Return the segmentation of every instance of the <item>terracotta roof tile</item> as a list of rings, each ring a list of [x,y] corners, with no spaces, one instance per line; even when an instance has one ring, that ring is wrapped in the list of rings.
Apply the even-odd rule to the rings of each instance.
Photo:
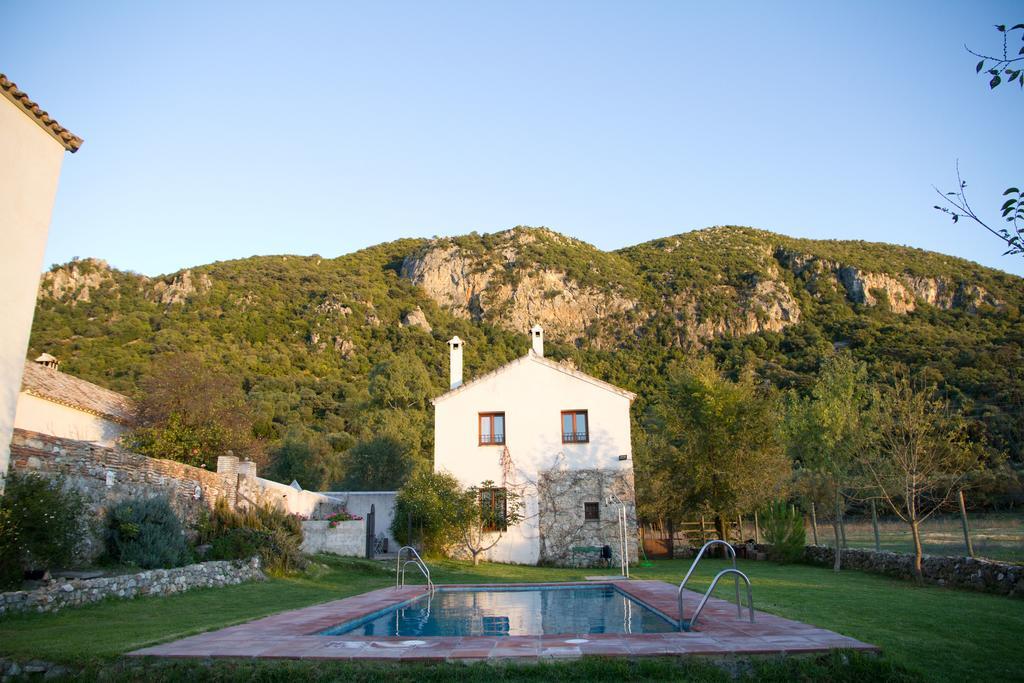
[[[30,99],[26,93],[22,91],[2,73],[0,73],[0,91],[15,104],[19,106],[68,150],[73,153],[77,151],[83,142],[82,138],[78,137],[62,126],[36,103]]]
[[[128,397],[52,368],[28,360],[25,364],[22,386],[22,391],[34,396],[103,417],[122,424],[127,424],[133,421],[135,413],[135,403]]]

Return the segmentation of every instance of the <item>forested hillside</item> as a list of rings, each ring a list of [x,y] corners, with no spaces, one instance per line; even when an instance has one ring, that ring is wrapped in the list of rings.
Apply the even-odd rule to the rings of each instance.
[[[333,259],[310,256],[268,256],[214,263],[154,279],[115,270],[92,258],[55,266],[43,276],[29,353],[50,352],[62,360],[62,369],[113,389],[133,394],[156,358],[178,351],[194,352],[238,378],[257,416],[256,432],[273,443],[290,431],[321,438],[339,453],[379,435],[393,436],[420,464],[429,460],[432,440],[430,398],[446,389],[447,339],[456,334],[466,340],[466,375],[470,378],[527,352],[526,329],[536,321],[545,326],[549,354],[640,394],[634,418],[661,395],[666,366],[689,355],[710,354],[732,372],[750,364],[761,378],[783,388],[806,389],[825,355],[845,347],[880,379],[899,363],[924,372],[974,419],[993,445],[1022,460],[1021,406],[1024,402],[1022,296],[1021,279],[945,255],[883,244],[800,240],[748,228],[720,227],[672,236],[609,253],[545,229],[518,228],[494,234],[432,240],[399,240]]]

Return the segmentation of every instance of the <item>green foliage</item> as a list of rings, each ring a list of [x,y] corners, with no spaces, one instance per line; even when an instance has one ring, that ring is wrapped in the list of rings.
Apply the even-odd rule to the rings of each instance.
[[[395,514],[391,529],[393,537],[403,545],[418,543],[426,554],[439,555],[461,540],[461,533],[467,519],[467,501],[465,493],[457,479],[451,474],[444,472],[421,471],[415,475],[399,490],[396,500]],[[409,533],[410,521],[412,529],[411,538]]]
[[[295,516],[267,505],[250,506],[242,510],[233,510],[221,498],[214,506],[213,510],[204,514],[197,525],[200,543],[211,543],[210,559],[248,559],[259,554],[264,570],[275,575],[288,575],[304,570],[308,565],[308,559],[301,553],[302,529],[300,520]]]
[[[347,452],[345,462],[345,473],[342,485],[342,490],[359,490],[370,491],[393,490],[401,488],[415,469],[416,465],[407,448],[396,439],[388,436],[381,436],[368,441],[359,443]]]
[[[737,383],[722,376],[710,358],[675,368],[670,373],[667,400],[652,407],[648,417],[647,429],[653,440],[637,478],[649,487],[648,500],[656,501],[648,510],[652,517],[681,521],[698,510],[726,518],[756,509],[765,501],[778,497],[788,482],[791,471],[779,440],[777,401],[773,393],[758,386],[750,373],[744,373]]]
[[[123,437],[125,445],[135,451],[151,457],[172,459],[195,466],[213,467],[218,456],[229,454],[248,455],[255,449],[251,414],[240,384],[225,373],[212,367],[196,354],[173,354],[159,358],[151,373],[143,381],[138,413],[139,426]]]
[[[134,498],[121,501],[108,508],[106,516],[105,547],[107,559],[113,563],[139,567],[145,569],[177,567],[188,562],[191,557],[180,521],[166,498]]]
[[[0,497],[0,588],[19,588],[24,571],[49,569],[67,566],[72,561],[86,531],[85,502],[81,495],[73,490],[65,488],[60,478],[45,478],[32,474],[27,475],[13,471],[7,476],[5,493]]]
[[[319,433],[296,426],[291,428],[280,445],[270,451],[270,465],[265,476],[284,482],[298,481],[304,489],[318,491],[335,489],[343,474],[343,455],[336,452],[325,436]]]
[[[766,541],[770,545],[769,556],[772,560],[782,563],[790,563],[798,561],[802,558],[806,544],[806,530],[803,516],[796,508],[781,500],[773,502],[766,506],[761,514],[762,532]]]
[[[541,229],[467,236],[436,244],[464,248],[469,269],[498,267],[493,280],[496,287],[545,270],[567,272],[572,282],[637,301],[632,311],[595,319],[579,343],[548,333],[546,354],[556,360],[571,359],[581,370],[638,393],[633,410],[638,469],[655,445],[644,420],[651,406],[669,402],[669,368],[695,357],[713,357],[724,375],[734,380],[749,369],[757,381],[808,396],[826,359],[842,347],[875,378],[900,365],[928,375],[994,449],[1008,452],[1014,463],[1024,462],[1024,429],[1016,410],[1024,398],[1024,375],[1009,369],[1024,367],[1024,289],[1019,278],[949,256],[889,244],[794,239],[751,228],[727,226],[668,237],[609,253]],[[344,461],[353,446],[385,435],[400,442],[417,468],[428,468],[433,451],[432,408],[427,400],[447,387],[447,349],[443,341],[456,334],[465,340],[465,377],[476,377],[528,351],[529,341],[499,309],[470,320],[455,316],[399,275],[403,260],[428,246],[424,240],[397,240],[334,259],[271,255],[192,268],[192,279],[209,278],[210,288],[196,290],[182,303],[162,304],[155,288],[178,275],[151,279],[90,264],[105,282],[85,302],[43,293],[37,304],[30,353],[52,352],[67,371],[116,390],[135,393],[162,357],[182,351],[198,354],[205,365],[227,373],[245,394],[252,417],[252,432],[277,449],[297,426],[309,443],[313,459],[330,459],[321,437],[342,458],[341,475],[319,462],[312,477],[296,469],[297,456],[286,466],[259,469],[288,484],[295,477],[308,489],[318,477],[330,487],[345,477]],[[844,266],[895,277],[939,278],[956,300],[949,309],[920,303],[907,314],[852,302],[835,274]],[[763,282],[786,288],[800,309],[799,322],[778,330],[741,334],[748,321],[747,303]],[[434,332],[400,326],[401,314],[418,307],[425,312]],[[698,325],[721,326],[723,336],[694,343],[691,314]],[[972,287],[982,288],[1000,304],[970,304]],[[500,251],[513,243],[519,251],[514,263],[505,260]],[[767,311],[752,307],[749,313],[762,322]],[[395,370],[410,368],[409,382]]]

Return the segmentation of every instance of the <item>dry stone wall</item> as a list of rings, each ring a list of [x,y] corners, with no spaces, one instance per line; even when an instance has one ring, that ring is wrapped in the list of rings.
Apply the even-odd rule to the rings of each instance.
[[[246,561],[213,561],[176,568],[149,570],[134,574],[88,579],[57,580],[31,591],[0,592],[0,615],[27,612],[53,612],[69,607],[76,607],[110,598],[127,599],[145,595],[162,596],[183,592],[196,588],[222,587],[265,578],[260,568],[259,557]]]
[[[947,587],[964,588],[1017,597],[1024,597],[1024,566],[966,557],[923,556],[922,571],[925,582]],[[844,549],[841,558],[843,568],[860,570],[905,579],[914,579],[913,555],[890,552],[879,552],[862,549]],[[834,561],[834,548],[823,546],[807,546],[804,557],[809,563],[831,567]]]
[[[62,477],[66,486],[84,495],[93,520],[102,520],[108,507],[122,500],[132,498],[166,497],[186,526],[192,526],[203,508],[211,508],[219,499],[225,499],[230,506],[269,505],[308,519],[322,518],[341,509],[344,501],[259,478],[254,463],[240,462],[233,455],[218,458],[218,471],[214,472],[169,460],[151,458],[117,448],[16,429],[11,442],[11,469],[18,472]],[[98,528],[93,528],[82,547],[82,559],[89,560],[97,557],[102,547]]]
[[[116,448],[15,429],[11,444],[11,470],[21,473],[33,473],[45,476],[60,475],[67,486],[84,495],[93,519],[102,519],[108,506],[128,498],[165,496],[185,524],[195,521],[200,509],[227,495],[234,485],[213,472],[168,460],[153,459]],[[96,556],[101,548],[97,533],[87,539],[83,553],[87,559]]]

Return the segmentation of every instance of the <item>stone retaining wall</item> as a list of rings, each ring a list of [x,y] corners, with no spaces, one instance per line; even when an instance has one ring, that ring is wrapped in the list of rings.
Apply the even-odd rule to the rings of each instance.
[[[925,555],[922,561],[922,571],[925,582],[937,585],[970,589],[1017,597],[1024,597],[1024,566],[973,558],[929,556]],[[840,566],[845,569],[853,569],[905,579],[914,579],[913,555],[860,549],[843,549]],[[810,564],[832,567],[834,560],[834,550],[830,546],[806,546],[805,559]]]
[[[259,557],[244,561],[213,561],[169,569],[156,569],[133,574],[87,579],[58,580],[35,590],[0,593],[0,615],[24,612],[54,612],[65,608],[98,602],[107,598],[127,599],[146,595],[161,596],[184,592],[195,588],[218,587],[265,579],[260,567]]]
[[[186,525],[194,522],[200,509],[227,495],[235,485],[216,473],[169,460],[156,459],[114,448],[77,440],[62,438],[16,429],[11,442],[11,470],[21,473],[33,473],[45,476],[62,476],[66,486],[78,491],[85,497],[91,517],[96,520],[102,520],[107,507],[127,498],[165,496]],[[99,535],[93,528],[82,551],[86,560],[94,557],[102,550]]]

